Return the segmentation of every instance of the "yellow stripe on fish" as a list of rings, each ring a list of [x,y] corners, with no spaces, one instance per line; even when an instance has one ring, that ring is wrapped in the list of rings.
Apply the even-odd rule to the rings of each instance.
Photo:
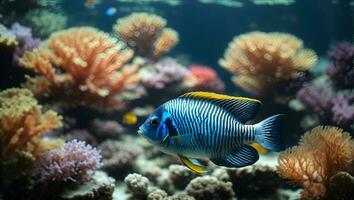
[[[192,97],[205,99],[214,100],[227,100],[225,99],[234,100],[245,101],[249,101],[257,103],[263,103],[259,100],[245,97],[238,97],[221,94],[214,93],[208,92],[190,92],[180,96],[183,97]]]

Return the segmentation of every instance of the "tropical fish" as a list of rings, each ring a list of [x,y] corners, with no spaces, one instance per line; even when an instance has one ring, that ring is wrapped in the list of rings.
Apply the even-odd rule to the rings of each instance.
[[[117,9],[113,7],[110,7],[106,9],[105,12],[106,15],[110,16],[114,15],[117,11]]]
[[[245,123],[253,118],[256,114],[261,104],[260,100],[242,97],[236,97],[213,93],[203,92],[191,92],[174,99],[168,101],[157,108],[139,128],[138,133],[147,139],[165,153],[178,155],[182,163],[192,170],[199,173],[205,171],[207,166],[205,159],[209,159],[216,165],[228,167],[242,167],[250,165],[254,163],[260,158],[257,149],[263,150],[280,151],[284,149],[283,145],[280,138],[280,128],[281,120],[283,115],[278,114],[270,117],[254,125],[249,125]]]
[[[137,115],[133,114],[135,113],[129,112],[125,114],[124,113],[123,119],[123,123],[127,125],[132,125],[136,124],[138,119]]]

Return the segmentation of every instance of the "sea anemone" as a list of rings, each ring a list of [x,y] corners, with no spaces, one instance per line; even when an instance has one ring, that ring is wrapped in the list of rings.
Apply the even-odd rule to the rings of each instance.
[[[79,28],[73,28],[54,33],[43,45],[38,48],[24,54],[20,61],[24,67],[35,72],[37,76],[29,78],[27,85],[38,95],[48,95],[53,98],[64,100],[69,103],[76,105],[102,106],[106,107],[119,105],[120,101],[116,97],[129,86],[133,85],[139,81],[139,77],[136,73],[138,69],[138,65],[124,65],[133,57],[133,51],[126,49],[114,38],[105,33],[89,27],[81,27]]]
[[[334,127],[325,127],[319,126],[305,133],[301,139],[299,145],[291,148],[286,151],[281,153],[279,157],[279,164],[277,168],[279,175],[284,178],[292,181],[302,186],[304,189],[301,195],[303,199],[315,199],[327,196],[327,189],[329,186],[330,178],[341,171],[350,171],[354,160],[354,142],[349,133],[345,132],[341,129]]]
[[[313,66],[317,61],[317,56],[314,51],[303,48],[303,42],[296,37],[290,34],[273,32],[274,33],[255,32],[251,32],[235,37],[234,39],[229,45],[229,46],[225,53],[224,58],[220,59],[219,63],[223,67],[234,74],[233,80],[237,85],[246,90],[253,93],[261,93],[267,91],[275,84],[282,80],[286,80],[298,76],[300,72],[307,70]]]
[[[118,19],[116,24],[113,27],[114,30],[119,37],[123,39],[129,47],[133,49],[139,55],[150,58],[158,59],[163,54],[169,51],[178,43],[178,33],[174,30],[170,28],[165,28],[167,21],[161,17],[157,15],[146,13],[132,13],[132,14],[123,18]]]

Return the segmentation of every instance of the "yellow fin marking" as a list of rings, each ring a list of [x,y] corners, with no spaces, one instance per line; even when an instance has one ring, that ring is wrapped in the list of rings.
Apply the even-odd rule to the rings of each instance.
[[[256,149],[258,153],[263,154],[267,153],[267,149],[260,145],[261,144],[255,143],[253,143],[249,145]]]
[[[228,99],[232,100],[249,101],[258,103],[262,103],[262,102],[256,99],[249,98],[245,97],[238,97],[221,94],[214,93],[208,92],[190,92],[183,95],[181,96],[184,97],[192,97],[205,99],[216,100],[223,100]]]
[[[193,171],[199,173],[204,173],[202,172],[206,171],[206,167],[204,167],[196,165],[186,158],[182,157],[180,157],[181,162],[187,167]]]

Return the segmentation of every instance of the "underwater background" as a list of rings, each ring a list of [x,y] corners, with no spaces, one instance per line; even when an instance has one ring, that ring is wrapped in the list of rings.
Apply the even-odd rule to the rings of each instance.
[[[347,0],[125,0],[0,0],[0,154],[0,199],[114,199],[161,200],[296,199],[354,199],[354,59],[354,1]],[[195,90],[253,98],[262,101],[262,106],[256,117],[247,123],[254,124],[274,114],[286,114],[282,127],[282,138],[287,150],[280,152],[271,152],[259,146],[260,158],[255,164],[240,168],[228,168],[217,166],[210,162],[207,172],[198,174],[184,166],[177,157],[163,153],[137,133],[138,128],[155,109],[166,101]]]

